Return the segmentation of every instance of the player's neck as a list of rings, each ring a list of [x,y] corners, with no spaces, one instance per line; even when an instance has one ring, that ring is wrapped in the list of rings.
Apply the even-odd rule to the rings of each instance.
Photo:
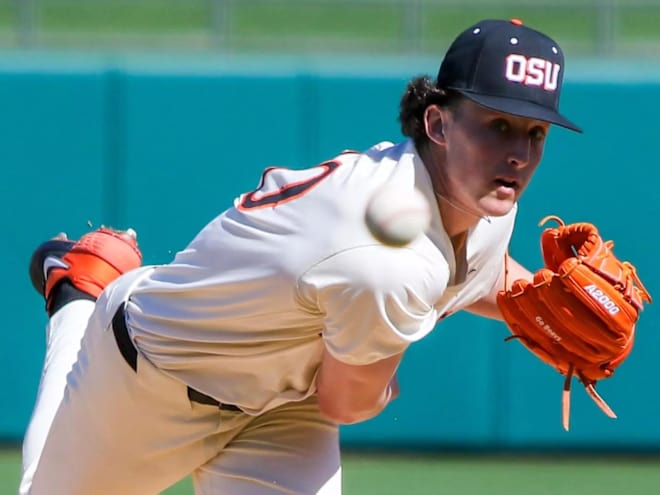
[[[446,179],[443,175],[442,171],[444,156],[430,153],[429,148],[419,150],[420,156],[430,177],[439,212],[442,219],[444,228],[450,238],[463,234],[473,227],[483,218],[488,221],[491,221],[481,213],[473,210],[461,205],[457,200],[453,199],[453,195]]]
[[[479,222],[483,217],[476,213],[461,207],[447,198],[435,192],[440,215],[442,219],[444,228],[447,234],[451,238],[455,238],[467,232]]]

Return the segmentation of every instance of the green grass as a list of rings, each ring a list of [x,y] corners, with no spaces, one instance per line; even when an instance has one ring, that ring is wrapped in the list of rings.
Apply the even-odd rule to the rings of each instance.
[[[660,485],[660,459],[651,457],[646,458],[604,457],[597,458],[546,456],[522,457],[456,456],[382,455],[351,453],[344,456],[344,495],[597,495],[650,495],[657,492]],[[19,472],[19,458],[17,450],[0,452],[0,495],[16,494]],[[192,495],[192,485],[189,478],[166,491],[161,495]]]
[[[19,452],[14,450],[5,450],[0,452],[0,494],[5,495],[13,494],[17,493],[20,473],[20,461]]]
[[[624,39],[646,40],[651,39],[660,40],[659,18],[660,14],[660,4],[655,9],[637,8],[629,8],[622,11],[621,14],[618,32],[619,36]]]
[[[562,44],[587,52],[598,51],[599,20],[596,9],[583,2],[554,4],[547,2],[519,7],[496,1],[480,0],[479,4],[450,2],[448,6],[424,1],[420,19],[420,29],[411,28],[415,21],[408,23],[406,16],[412,11],[405,2],[353,2],[346,0],[315,2],[300,0],[238,0],[219,2],[207,0],[100,0],[81,2],[77,0],[33,0],[37,37],[55,45],[59,36],[71,43],[71,39],[92,39],[110,35],[114,37],[131,36],[141,39],[155,37],[165,44],[182,44],[188,38],[198,46],[214,46],[213,26],[223,26],[225,36],[221,42],[225,48],[271,50],[277,49],[347,51],[361,50],[388,52],[412,49],[433,52],[453,38],[458,30],[481,18],[522,18],[526,23],[549,33]],[[635,7],[621,2],[618,15],[617,38],[622,44],[643,41],[651,44],[660,42],[660,4]],[[15,0],[0,0],[0,30],[14,31],[19,18]]]
[[[62,31],[111,32],[136,32],[153,33],[182,32],[208,29],[210,27],[208,2],[200,0],[176,1],[169,0],[105,1],[53,0],[43,1],[39,3],[38,17],[40,28],[44,30]]]
[[[0,0],[0,29],[5,30],[11,29],[15,26],[16,22],[16,13],[12,3],[8,0]]]

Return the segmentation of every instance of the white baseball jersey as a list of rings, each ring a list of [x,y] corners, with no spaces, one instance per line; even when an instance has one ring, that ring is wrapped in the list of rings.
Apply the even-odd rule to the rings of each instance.
[[[257,414],[286,402],[303,400],[315,392],[315,379],[324,346],[338,361],[361,366],[401,352],[411,343],[424,337],[434,328],[441,315],[461,309],[488,294],[498,279],[514,225],[515,210],[503,217],[480,221],[469,233],[467,240],[467,278],[457,285],[452,282],[456,264],[453,249],[436,207],[427,233],[404,248],[386,247],[373,239],[363,219],[368,197],[388,180],[421,191],[432,205],[437,205],[430,178],[411,140],[397,145],[384,141],[363,153],[346,152],[315,167],[302,170],[267,168],[256,190],[239,196],[232,207],[211,221],[171,263],[145,272],[133,291],[127,307],[129,329],[140,351],[163,371],[221,402],[238,405],[249,414]]]

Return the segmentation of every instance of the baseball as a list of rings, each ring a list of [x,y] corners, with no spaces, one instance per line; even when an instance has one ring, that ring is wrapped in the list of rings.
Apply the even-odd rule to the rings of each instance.
[[[430,206],[421,192],[415,188],[407,188],[390,184],[376,191],[369,201],[366,209],[365,220],[372,235],[379,241],[387,246],[402,247],[417,239],[428,227],[430,223],[431,213]]]

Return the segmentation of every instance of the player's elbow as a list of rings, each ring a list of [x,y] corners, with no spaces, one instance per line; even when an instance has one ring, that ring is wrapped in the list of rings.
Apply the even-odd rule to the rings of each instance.
[[[336,424],[347,425],[358,423],[376,415],[377,411],[375,405],[370,405],[363,402],[360,404],[353,404],[336,396],[319,391],[318,396],[319,409],[322,416],[326,419]]]
[[[317,389],[318,402],[321,415],[336,424],[348,425],[358,423],[372,418],[379,414],[393,396],[390,386],[384,390],[380,387],[361,387],[354,383],[338,387],[325,383],[330,386],[322,386]]]
[[[322,401],[319,396],[319,405],[321,416],[325,419],[335,424],[342,425],[347,425],[359,422],[359,420],[354,412],[345,408],[338,407],[336,404],[328,403],[328,401]]]
[[[326,352],[323,357],[316,383],[316,388],[320,411],[325,418],[337,424],[352,424],[367,420],[377,415],[386,405],[393,395],[393,390],[388,384],[394,373],[401,356],[397,355],[368,365],[357,366],[344,363],[334,358],[330,353]]]

